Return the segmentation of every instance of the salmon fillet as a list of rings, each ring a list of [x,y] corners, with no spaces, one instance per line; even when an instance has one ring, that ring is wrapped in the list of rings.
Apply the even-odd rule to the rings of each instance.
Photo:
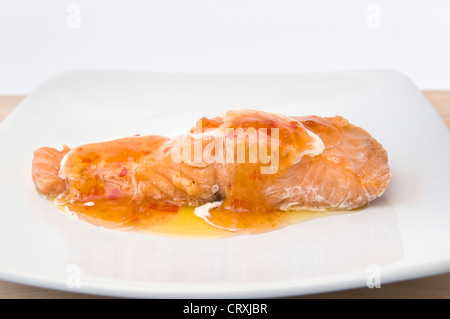
[[[58,195],[66,189],[66,184],[64,180],[59,177],[60,161],[70,149],[66,146],[64,146],[63,150],[59,151],[53,148],[47,147],[38,148],[34,153],[32,164],[32,178],[38,190],[42,193],[48,195]]]
[[[388,185],[390,177],[390,172],[387,153],[382,146],[366,131],[349,123],[346,119],[339,116],[331,118],[323,118],[315,116],[296,117],[304,126],[319,136],[325,144],[325,150],[320,155],[313,157],[305,157],[298,163],[292,166],[282,179],[268,185],[265,193],[272,205],[282,210],[298,210],[303,209],[314,210],[335,209],[346,210],[358,208],[364,206],[377,197],[381,196]]]
[[[171,139],[159,136],[133,137],[106,142],[82,145],[72,149],[66,147],[61,151],[46,146],[35,151],[32,166],[32,176],[38,190],[47,195],[57,196],[61,201],[86,202],[103,198],[129,197],[134,200],[146,198],[162,204],[197,206],[222,200],[222,208],[239,212],[251,210],[324,210],[329,209],[348,210],[365,206],[385,191],[390,178],[387,152],[367,131],[353,125],[340,116],[325,118],[316,116],[292,117],[251,110],[229,112],[223,116],[212,119],[201,118],[187,135]],[[247,155],[244,161],[239,161],[239,152],[234,151],[231,155],[227,146],[230,140],[237,151],[242,144]],[[188,153],[189,160],[173,157],[181,150]],[[264,149],[270,149],[270,157],[262,157]],[[256,140],[248,133],[251,129],[258,133]],[[196,159],[197,150],[201,152],[201,157]],[[251,157],[253,149],[258,156]]]

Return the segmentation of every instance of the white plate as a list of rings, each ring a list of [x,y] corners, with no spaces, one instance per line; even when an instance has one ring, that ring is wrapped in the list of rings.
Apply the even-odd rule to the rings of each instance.
[[[239,297],[251,298],[299,295],[366,286],[367,282],[382,284],[450,271],[450,211],[448,201],[450,186],[450,134],[443,122],[426,99],[406,77],[393,71],[372,71],[340,73],[274,75],[228,75],[164,74],[104,71],[81,71],[61,74],[48,80],[24,100],[0,126],[1,171],[0,188],[0,279],[44,287],[85,293],[127,297],[190,297],[194,298]],[[393,177],[385,194],[366,209],[356,213],[321,218],[264,234],[209,240],[179,239],[102,229],[64,215],[36,193],[30,174],[32,152],[40,146],[60,147],[133,134],[173,134],[184,132],[201,116],[220,113],[228,108],[253,108],[293,115],[341,115],[367,130],[388,150]]]

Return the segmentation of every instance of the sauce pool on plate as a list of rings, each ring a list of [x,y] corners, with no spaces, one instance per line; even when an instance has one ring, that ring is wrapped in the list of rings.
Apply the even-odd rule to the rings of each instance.
[[[116,199],[101,199],[89,202],[69,203],[62,205],[54,205],[60,210],[65,213],[97,226],[110,229],[141,232],[172,237],[193,238],[223,238],[238,235],[263,233],[298,223],[325,216],[334,215],[340,213],[335,211],[316,212],[312,211],[262,211],[234,212],[227,210],[210,210],[208,219],[197,216],[193,207],[157,206],[148,201],[134,201],[129,198],[120,198]]]

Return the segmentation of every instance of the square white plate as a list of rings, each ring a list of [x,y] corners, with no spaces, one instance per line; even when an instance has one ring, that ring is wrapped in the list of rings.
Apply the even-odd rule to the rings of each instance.
[[[450,193],[450,134],[443,122],[424,96],[405,76],[393,71],[366,71],[346,73],[247,75],[164,74],[108,71],[80,71],[61,74],[49,79],[25,99],[0,126],[1,171],[0,188],[0,278],[21,283],[77,292],[126,297],[196,297],[214,298],[218,297],[251,298],[299,295],[366,286],[368,282],[382,284],[450,271],[450,211],[448,200]],[[33,151],[42,146],[60,147],[136,134],[159,134],[172,135],[187,131],[200,116],[218,114],[230,108],[252,108],[293,115],[343,116],[370,132],[388,151],[393,178],[385,194],[362,211],[317,219],[264,234],[207,240],[181,239],[102,229],[63,215],[35,191],[30,172]]]

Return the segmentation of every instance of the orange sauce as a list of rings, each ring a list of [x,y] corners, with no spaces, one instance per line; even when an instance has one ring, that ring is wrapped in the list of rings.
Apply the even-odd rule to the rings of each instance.
[[[55,205],[58,209],[66,213],[75,214],[79,219],[97,226],[115,230],[142,232],[157,235],[187,238],[223,238],[238,235],[243,235],[263,233],[320,217],[338,214],[337,212],[329,211],[320,212],[306,211],[251,211],[238,213],[227,210],[210,210],[209,222],[195,215],[193,207],[167,207],[153,208],[149,201],[136,202],[125,199],[115,199],[111,200],[98,200],[91,206],[85,206],[83,202],[73,204]]]

